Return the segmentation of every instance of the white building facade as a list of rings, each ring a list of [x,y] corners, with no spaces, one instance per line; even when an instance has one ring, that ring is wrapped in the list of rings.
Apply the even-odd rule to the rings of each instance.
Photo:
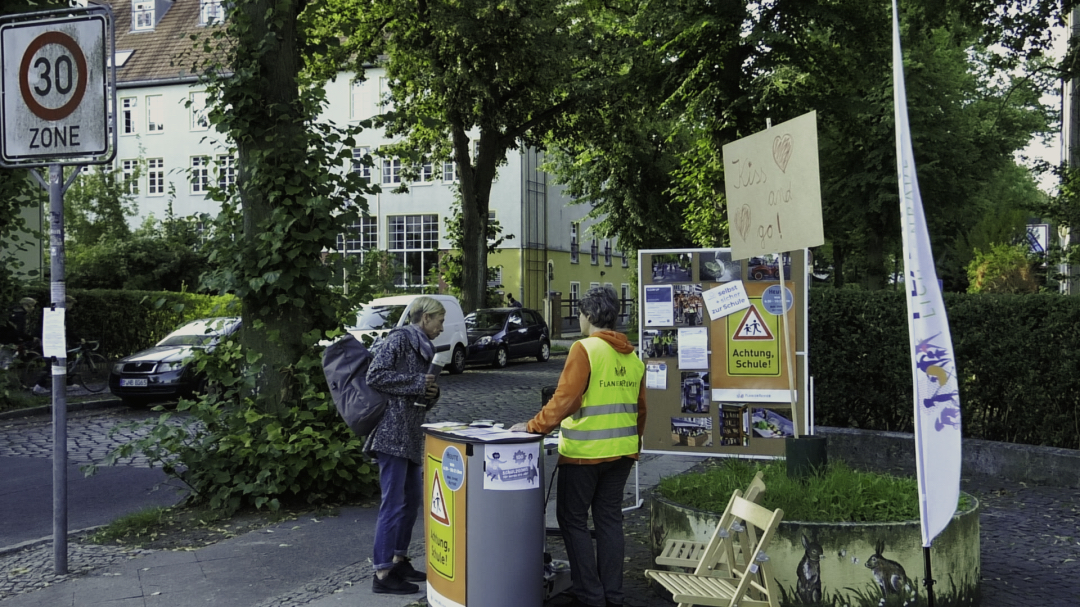
[[[176,65],[176,57],[193,46],[189,35],[205,30],[211,19],[220,19],[220,4],[213,0],[112,0],[116,27],[118,141],[115,166],[129,176],[138,207],[139,221],[152,214],[161,219],[171,201],[174,216],[216,214],[220,207],[206,195],[210,184],[232,184],[236,175],[235,157],[222,135],[211,129],[206,116],[206,97],[195,75]],[[545,293],[558,290],[565,301],[591,286],[608,283],[630,299],[629,267],[613,242],[588,239],[588,205],[575,205],[540,167],[541,155],[531,150],[511,153],[491,189],[490,217],[499,222],[508,238],[496,254],[489,256],[489,265],[500,267],[499,284],[527,306],[543,310]],[[456,168],[452,162],[421,166],[419,179],[408,183],[408,193],[390,193],[402,184],[402,160],[378,155],[380,147],[391,142],[380,131],[367,129],[359,135],[353,157],[373,155],[373,168],[355,162],[352,168],[381,186],[383,192],[367,197],[368,215],[337,241],[342,252],[357,255],[369,250],[388,251],[400,260],[406,269],[400,276],[399,286],[414,287],[424,284],[428,270],[438,264],[439,253],[452,248],[445,231],[457,189]],[[386,110],[380,104],[388,92],[383,69],[373,66],[361,81],[346,73],[325,85],[328,103],[324,119],[339,125],[354,124]]]

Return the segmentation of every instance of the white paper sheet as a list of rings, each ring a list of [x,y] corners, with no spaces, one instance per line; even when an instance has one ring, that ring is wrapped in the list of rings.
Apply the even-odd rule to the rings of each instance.
[[[746,308],[751,305],[742,281],[735,281],[707,290],[702,294],[711,319],[714,321],[735,312]]]
[[[673,290],[671,285],[645,285],[645,302],[644,313],[646,326],[674,326]]]
[[[54,309],[44,308],[43,324],[42,351],[44,357],[66,358],[67,349],[65,327],[65,310],[61,308]]]
[[[667,363],[648,363],[646,369],[646,389],[656,389],[665,390],[667,387]]]
[[[679,369],[709,369],[708,354],[708,333],[705,327],[678,328],[678,355]]]

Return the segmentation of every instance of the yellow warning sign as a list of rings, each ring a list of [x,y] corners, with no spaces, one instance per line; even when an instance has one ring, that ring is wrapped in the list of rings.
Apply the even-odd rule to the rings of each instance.
[[[427,543],[428,553],[428,565],[446,579],[453,581],[455,577],[455,557],[454,500],[444,499],[448,495],[453,495],[447,487],[440,474],[441,462],[428,454],[428,466],[430,483],[427,495],[429,499],[429,520],[426,526],[428,533]]]
[[[762,301],[758,298],[751,298],[752,304],[743,315],[734,314],[726,317],[727,329],[727,372],[729,376],[779,377],[781,373],[780,341],[774,337],[779,334],[779,316],[763,315],[757,310]]]

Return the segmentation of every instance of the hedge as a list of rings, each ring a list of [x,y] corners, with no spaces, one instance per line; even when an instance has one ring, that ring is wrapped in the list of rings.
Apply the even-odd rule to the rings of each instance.
[[[232,296],[212,296],[188,293],[140,291],[67,289],[67,295],[75,299],[75,304],[67,314],[66,323],[72,333],[79,338],[100,342],[99,351],[111,360],[128,355],[152,345],[183,323],[193,319],[214,316],[239,315],[239,307]],[[51,299],[48,287],[27,287],[19,297],[30,296],[37,300],[40,306],[47,306]],[[40,315],[35,315],[28,330],[40,335]]]
[[[1007,295],[946,293],[945,301],[956,358],[964,436],[989,440],[1080,449],[1080,298],[1048,294]],[[905,298],[901,292],[870,292],[850,290],[813,289],[810,295],[810,368],[815,387],[815,424],[830,426],[909,432],[913,426],[912,380]]]

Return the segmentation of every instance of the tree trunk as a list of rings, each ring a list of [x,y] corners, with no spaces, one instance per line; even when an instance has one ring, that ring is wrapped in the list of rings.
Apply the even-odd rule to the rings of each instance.
[[[281,191],[271,192],[265,175],[254,175],[252,170],[257,168],[267,171],[272,167],[284,174],[283,182],[295,182],[296,174],[291,169],[299,169],[304,166],[306,145],[297,78],[301,65],[298,49],[295,13],[298,9],[293,1],[287,1],[285,9],[293,13],[293,18],[266,18],[272,9],[280,11],[282,2],[260,0],[242,5],[252,29],[249,39],[262,41],[267,47],[258,55],[259,77],[247,79],[247,85],[259,87],[256,95],[265,102],[245,110],[258,115],[251,117],[251,123],[264,128],[248,130],[253,136],[239,139],[237,143],[239,162],[237,181],[243,207],[243,236],[248,254],[264,255],[268,246],[260,240],[265,236],[266,225],[280,201]],[[257,392],[265,397],[262,401],[267,410],[280,412],[289,396],[290,379],[284,370],[298,359],[302,346],[301,335],[311,328],[310,316],[293,304],[267,305],[265,293],[254,288],[242,301],[243,324],[240,339],[245,350],[261,354]]]
[[[490,196],[500,153],[497,142],[497,135],[482,131],[478,146],[478,152],[474,164],[469,161],[469,139],[463,128],[455,126],[452,130],[455,157],[461,170],[462,219],[463,242],[462,247],[462,288],[461,307],[466,314],[486,306],[487,282],[487,237]]]

